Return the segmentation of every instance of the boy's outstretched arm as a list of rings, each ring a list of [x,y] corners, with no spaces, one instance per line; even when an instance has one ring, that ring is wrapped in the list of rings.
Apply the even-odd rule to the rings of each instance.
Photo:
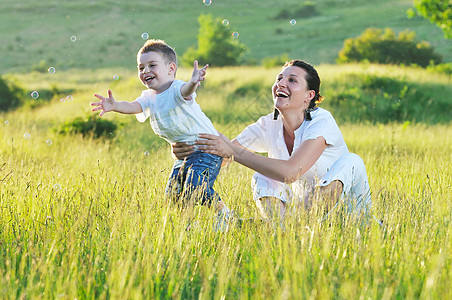
[[[99,115],[102,116],[108,112],[113,111],[125,114],[136,114],[142,112],[142,108],[140,104],[136,101],[131,102],[123,101],[116,101],[112,95],[111,90],[107,90],[108,96],[107,98],[97,94],[93,95],[102,101],[96,102],[92,102],[91,105],[96,107],[91,110],[96,111],[101,110]]]
[[[185,100],[192,100],[191,95],[195,92],[201,81],[204,81],[206,73],[206,69],[207,69],[209,65],[207,63],[203,68],[199,69],[198,68],[198,62],[196,59],[194,62],[194,66],[192,76],[190,80],[183,85],[182,85],[181,89],[181,93]]]

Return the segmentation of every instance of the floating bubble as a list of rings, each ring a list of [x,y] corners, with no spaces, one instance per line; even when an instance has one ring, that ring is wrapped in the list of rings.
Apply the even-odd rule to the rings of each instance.
[[[48,71],[50,74],[54,74],[56,71],[54,67],[50,67],[49,66]]]
[[[33,91],[31,94],[31,96],[33,99],[37,99],[39,97],[39,93],[37,91]]]
[[[203,3],[207,6],[211,5],[212,4],[212,0],[203,0]]]
[[[73,101],[73,96],[72,95],[68,95],[66,98],[66,101],[69,102]]]
[[[67,101],[66,100],[65,98],[61,98],[60,101],[61,102],[63,103]]]
[[[149,151],[145,151],[144,154],[145,156],[149,156],[150,155]]]
[[[145,32],[141,34],[141,37],[143,40],[147,40],[149,38],[149,34]]]
[[[30,133],[26,133],[23,135],[24,139],[29,140],[31,138],[31,134]]]
[[[7,120],[5,120],[4,123],[7,127],[9,125],[9,121]]]
[[[47,139],[46,142],[46,144],[50,146],[51,144],[52,146],[52,140],[51,139]]]
[[[239,33],[235,31],[235,32],[232,33],[232,35],[234,38],[238,38],[239,37]]]
[[[77,41],[77,37],[73,35],[73,36],[70,37],[70,41],[72,42],[76,42]]]
[[[222,23],[224,26],[228,26],[229,25],[229,21],[227,19],[223,19]]]
[[[296,25],[296,20],[295,19],[291,19],[289,23],[293,26],[294,25]]]
[[[119,78],[119,75],[115,74],[113,77],[114,80],[119,80],[120,76]]]
[[[55,183],[57,184],[54,184],[53,188],[56,192],[57,191],[61,190],[61,185],[59,183]]]

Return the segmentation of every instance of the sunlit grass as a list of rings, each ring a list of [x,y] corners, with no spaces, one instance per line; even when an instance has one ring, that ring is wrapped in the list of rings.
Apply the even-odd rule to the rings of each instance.
[[[282,230],[280,226],[271,223],[251,222],[240,227],[232,225],[228,232],[213,231],[214,213],[210,208],[197,206],[183,211],[165,199],[164,188],[173,161],[167,143],[153,136],[149,124],[138,124],[133,116],[105,115],[111,120],[123,124],[113,139],[92,139],[79,136],[60,136],[53,130],[63,122],[89,113],[93,93],[112,88],[122,99],[134,99],[142,89],[134,72],[124,72],[118,82],[112,79],[112,71],[84,72],[45,77],[41,82],[33,81],[30,88],[38,90],[49,83],[73,89],[74,102],[62,103],[56,98],[34,109],[26,108],[0,115],[0,298],[222,298],[376,298],[450,298],[452,243],[450,238],[452,229],[451,125],[397,124],[339,124],[351,151],[359,154],[365,161],[373,198],[372,215],[384,221],[384,229],[372,219],[364,225],[350,218],[335,215],[321,223],[322,214],[317,210],[307,213],[293,206]],[[212,69],[198,96],[203,109],[228,113],[227,93],[256,80],[263,80],[270,85],[278,69]],[[250,187],[251,171],[235,163],[221,171],[215,187],[227,205],[243,217],[257,217]],[[253,120],[231,118],[238,123],[216,122],[216,128],[232,137]],[[342,70],[320,65],[319,70],[326,83]],[[178,77],[186,79],[191,70],[179,69]],[[441,77],[421,77],[423,82],[446,80]],[[31,139],[24,139],[24,133],[31,133]],[[414,70],[405,72],[408,78]],[[17,75],[21,81],[27,76]],[[192,223],[192,231],[185,230]]]

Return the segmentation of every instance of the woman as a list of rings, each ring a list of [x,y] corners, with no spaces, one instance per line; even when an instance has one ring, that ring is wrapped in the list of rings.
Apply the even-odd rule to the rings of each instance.
[[[371,204],[371,200],[367,176],[363,160],[357,155],[349,152],[340,130],[331,114],[326,110],[316,106],[322,99],[319,93],[320,79],[314,67],[302,60],[292,60],[284,65],[272,88],[275,109],[274,113],[262,117],[255,123],[248,126],[231,142],[224,135],[217,136],[203,133],[197,142],[198,148],[205,152],[231,159],[256,171],[252,180],[253,195],[257,205],[264,217],[274,213],[274,207],[279,211],[280,217],[284,216],[287,204],[291,201],[298,201],[308,208],[316,201],[320,201],[328,212],[342,202],[347,210],[361,215],[366,214]],[[182,158],[193,151],[194,146],[178,143],[173,146],[173,152],[178,158]],[[269,157],[262,156],[252,152],[267,152]]]

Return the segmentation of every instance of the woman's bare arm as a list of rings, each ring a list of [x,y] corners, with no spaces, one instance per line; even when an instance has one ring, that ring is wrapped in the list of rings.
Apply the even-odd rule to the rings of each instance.
[[[225,157],[234,157],[234,160],[268,177],[282,182],[289,183],[294,182],[310,169],[318,159],[326,148],[327,144],[323,137],[319,137],[314,140],[308,140],[304,142],[296,149],[288,160],[275,159],[262,156],[246,150],[241,146],[231,142],[223,135],[218,136],[205,134],[199,136],[204,140],[198,140],[199,147],[203,152],[214,154]]]

